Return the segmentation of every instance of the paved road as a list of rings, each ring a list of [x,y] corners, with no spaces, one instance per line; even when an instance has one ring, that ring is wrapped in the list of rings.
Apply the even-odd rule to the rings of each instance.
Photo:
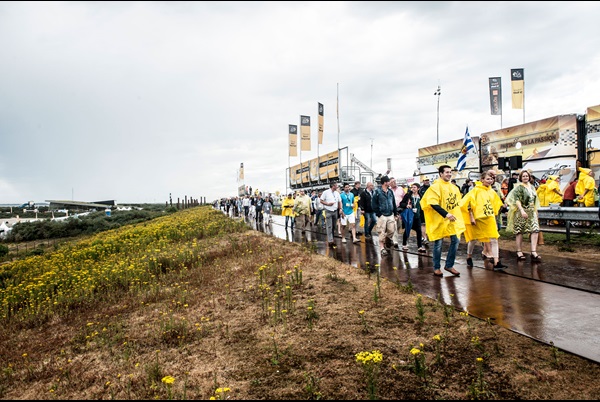
[[[501,249],[501,257],[504,264],[509,265],[505,272],[494,272],[490,264],[480,258],[481,247],[475,249],[474,268],[467,268],[465,259],[466,247],[461,243],[455,266],[461,273],[461,277],[455,277],[444,271],[444,278],[433,277],[431,250],[425,255],[416,254],[415,238],[409,239],[409,252],[394,251],[386,256],[381,257],[376,234],[370,242],[361,237],[361,243],[341,243],[341,238],[335,237],[336,248],[327,247],[324,231],[315,229],[303,236],[298,231],[284,230],[283,217],[273,216],[274,221],[268,226],[261,225],[257,229],[289,241],[311,242],[321,254],[334,258],[358,268],[373,267],[378,263],[382,275],[393,281],[407,282],[409,278],[418,292],[432,298],[440,297],[444,302],[481,319],[491,318],[494,322],[511,330],[547,344],[553,343],[558,348],[600,363],[600,264],[593,261],[587,262],[566,258],[543,258],[543,262],[517,261],[515,252]],[[256,229],[256,223],[250,222],[251,226]]]

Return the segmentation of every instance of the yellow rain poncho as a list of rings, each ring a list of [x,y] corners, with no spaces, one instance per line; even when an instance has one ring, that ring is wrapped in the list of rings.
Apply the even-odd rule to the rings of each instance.
[[[559,183],[557,181],[558,176],[554,175],[550,175],[547,180],[546,184],[546,188],[545,201],[549,204],[553,203],[560,204],[563,202],[562,192],[561,192]],[[540,202],[541,205],[541,199]]]
[[[499,234],[497,228],[496,216],[503,204],[502,200],[493,188],[484,186],[481,182],[477,181],[475,187],[464,196],[459,203],[461,210],[465,226],[465,240],[468,242],[472,240],[477,240],[488,243],[490,238],[498,238]],[[469,209],[473,212],[476,224],[472,225],[470,220]]]
[[[459,188],[451,182],[447,182],[442,179],[436,179],[425,193],[420,203],[425,219],[426,232],[429,240],[433,241],[454,235],[460,237],[465,230],[465,226],[459,204],[461,198],[461,194]],[[443,217],[431,207],[434,205],[438,205],[442,208],[456,217],[456,221],[453,222],[448,219]]]
[[[584,168],[579,168],[580,172],[579,176],[579,180],[576,186],[575,191],[576,195],[583,195],[586,189],[589,190],[585,196],[582,201],[586,207],[593,207],[595,203],[594,202],[594,196],[595,182],[594,178],[589,175],[592,169]]]
[[[294,211],[293,210],[295,200],[291,197],[287,197],[283,199],[282,204],[282,211],[281,215],[283,216],[287,216],[294,217],[295,215]]]
[[[536,191],[539,200],[540,206],[544,207],[548,207],[548,202],[546,198],[547,194],[547,183],[543,183],[541,184],[540,184]]]

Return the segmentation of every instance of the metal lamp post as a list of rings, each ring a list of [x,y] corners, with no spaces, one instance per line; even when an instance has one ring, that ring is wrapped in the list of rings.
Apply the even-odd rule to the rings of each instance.
[[[438,100],[437,98],[437,140],[436,144],[439,144],[439,105],[441,92],[441,88],[439,84],[438,87],[436,91],[434,92],[434,96],[437,96]]]

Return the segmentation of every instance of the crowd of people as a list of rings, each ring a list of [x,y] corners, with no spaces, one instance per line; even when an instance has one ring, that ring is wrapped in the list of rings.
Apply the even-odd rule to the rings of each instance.
[[[285,231],[298,229],[303,236],[310,227],[325,229],[328,245],[334,247],[336,233],[343,243],[358,243],[363,235],[366,242],[372,240],[375,228],[382,257],[388,255],[392,249],[408,251],[408,241],[412,232],[416,235],[417,253],[426,253],[426,247],[432,243],[434,275],[442,278],[441,256],[444,238],[450,241],[443,269],[455,276],[461,276],[454,266],[456,254],[463,232],[467,246],[467,265],[472,267],[475,245],[482,243],[482,258],[491,261],[494,271],[507,268],[499,259],[499,231],[506,218],[506,230],[515,234],[517,260],[527,260],[523,250],[523,236],[530,235],[530,262],[541,262],[542,258],[537,252],[537,246],[544,243],[538,216],[538,207],[551,205],[592,207],[598,205],[598,194],[593,171],[578,164],[578,175],[561,193],[560,176],[550,175],[539,181],[527,169],[516,172],[502,181],[498,181],[494,170],[485,171],[477,181],[468,180],[460,187],[452,177],[452,168],[446,164],[438,168],[439,178],[432,183],[426,177],[422,184],[413,183],[408,187],[399,186],[394,177],[380,176],[378,186],[369,181],[363,190],[360,182],[341,185],[332,181],[326,190],[312,190],[309,196],[303,188],[281,199],[281,215],[285,217]],[[220,208],[230,215],[254,219],[259,223],[270,224],[273,211],[273,196],[254,195],[220,200]]]

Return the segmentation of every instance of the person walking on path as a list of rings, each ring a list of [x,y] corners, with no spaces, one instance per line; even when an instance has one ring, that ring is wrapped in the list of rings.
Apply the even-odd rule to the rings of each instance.
[[[341,203],[341,199],[337,190],[337,183],[330,183],[330,188],[324,191],[320,198],[320,200],[324,207],[325,213],[325,218],[327,237],[328,245],[331,247],[335,245],[334,240],[334,230],[336,230],[338,211],[340,211],[342,207]]]
[[[301,231],[301,235],[305,236],[306,228],[310,224],[311,216],[312,204],[311,199],[306,193],[304,189],[301,189],[298,196],[295,198],[294,203],[293,212],[294,212],[297,225],[297,228]]]
[[[421,220],[420,219],[421,214],[420,197],[418,192],[420,185],[414,182],[411,186],[410,191],[405,194],[400,203],[401,212],[400,213],[402,221],[404,225],[404,231],[402,241],[402,251],[408,251],[407,243],[412,229],[416,232],[418,251],[420,253],[425,253],[426,251],[422,244]]]
[[[501,270],[507,267],[500,262],[498,241],[499,235],[496,220],[496,216],[503,205],[503,203],[498,194],[493,190],[491,186],[495,179],[492,173],[486,172],[480,181],[475,182],[475,187],[464,196],[459,203],[465,224],[465,240],[467,243],[467,266],[473,267],[473,263],[472,258],[474,247],[477,241],[484,243],[490,243],[494,270]]]
[[[377,219],[372,207],[372,201],[374,185],[372,182],[368,182],[365,190],[361,193],[361,197],[359,201],[359,206],[363,215],[365,220],[364,225],[364,230],[365,240],[369,240],[372,239],[372,230],[376,223]]]
[[[282,214],[285,218],[285,228],[286,232],[291,220],[291,227],[293,231],[294,225],[294,214],[293,210],[294,204],[294,200],[292,197],[292,193],[289,193],[286,198],[282,202]]]
[[[507,231],[513,232],[516,236],[517,259],[522,261],[526,259],[522,251],[522,241],[524,233],[530,233],[531,247],[531,262],[540,262],[542,257],[537,254],[538,235],[540,230],[538,216],[539,200],[537,196],[536,190],[531,182],[531,173],[527,170],[523,170],[519,175],[519,181],[508,194],[506,200],[509,207],[507,227]]]
[[[421,210],[421,215],[420,217],[422,229],[421,231],[423,235],[423,237],[422,241],[424,245],[428,245],[429,243],[427,236],[426,229],[426,223],[424,214],[422,208]],[[429,189],[430,185],[430,179],[427,177],[425,177],[422,184],[419,189],[419,194],[421,198],[422,199],[423,199],[425,192]]]
[[[325,227],[324,207],[320,200],[320,198],[323,192],[324,191],[320,190],[317,195],[317,196],[314,201],[315,213],[315,219],[314,224],[317,228],[321,227]],[[320,225],[321,220],[323,223]]]
[[[380,180],[381,187],[375,190],[375,192],[372,198],[372,208],[377,217],[377,229],[381,255],[384,256],[389,254],[389,253],[385,246],[386,238],[390,245],[393,241],[394,235],[396,231],[396,217],[398,213],[393,193],[389,187],[390,179],[386,176],[382,176]]]
[[[425,216],[427,235],[430,241],[434,242],[433,255],[434,275],[440,277],[444,276],[441,270],[441,260],[443,239],[450,236],[451,242],[448,250],[444,269],[457,277],[461,274],[454,268],[454,264],[461,234],[465,231],[465,227],[459,205],[461,198],[461,192],[450,182],[452,175],[452,168],[448,165],[443,165],[438,168],[440,178],[435,181],[423,196],[420,202],[422,208]]]
[[[356,216],[354,212],[354,194],[350,192],[350,185],[345,183],[344,190],[341,194],[341,201],[342,207],[341,214],[342,236],[342,244],[347,242],[346,238],[348,226],[352,235],[352,240],[354,244],[360,241],[356,236]]]
[[[400,207],[401,202],[405,194],[404,189],[400,186],[398,186],[395,178],[391,177],[390,180],[390,188],[393,192],[397,210],[400,215],[402,211]],[[399,239],[401,235],[402,231],[402,220],[399,214],[396,221],[397,229],[393,240],[395,249],[399,251]]]
[[[262,207],[263,214],[264,216],[264,220],[263,220],[265,225],[269,225],[272,221],[272,217],[271,217],[273,209],[273,205],[272,205],[270,197],[266,197]]]
[[[251,203],[250,199],[248,195],[245,195],[245,196],[242,201],[242,205],[244,210],[244,214],[245,218],[248,218],[249,214]]]
[[[361,214],[360,208],[359,210],[358,205],[361,195],[364,190],[361,189],[361,185],[360,181],[355,181],[353,187],[350,191],[354,196],[354,206],[355,222],[356,233],[359,237],[361,234],[359,230],[359,226]]]

